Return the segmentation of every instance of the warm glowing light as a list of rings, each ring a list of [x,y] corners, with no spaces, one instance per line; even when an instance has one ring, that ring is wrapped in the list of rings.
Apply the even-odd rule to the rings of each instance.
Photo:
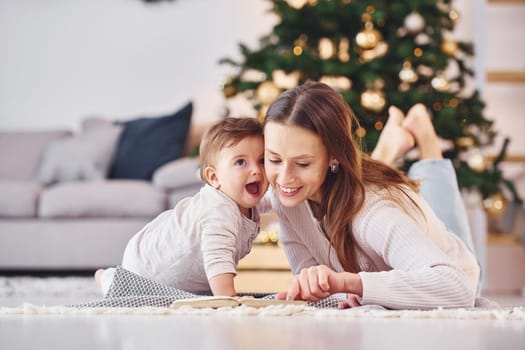
[[[360,127],[356,130],[356,134],[359,138],[363,138],[365,137],[367,132],[365,131],[367,130],[361,127]]]

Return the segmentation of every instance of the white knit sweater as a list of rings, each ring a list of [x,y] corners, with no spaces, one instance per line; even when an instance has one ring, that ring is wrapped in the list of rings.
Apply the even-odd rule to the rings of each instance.
[[[408,189],[407,191],[421,210],[417,210],[406,196],[400,196],[406,205],[401,207],[386,190],[368,189],[364,205],[353,221],[353,233],[356,240],[367,254],[357,257],[363,272],[359,272],[363,286],[362,304],[377,304],[394,309],[420,309],[440,307],[473,307],[480,270],[475,258],[462,241],[453,233],[447,231],[443,223],[439,220],[423,198]],[[269,199],[272,207],[279,217],[280,225],[280,239],[294,274],[299,273],[303,268],[316,265],[326,265],[340,272],[344,271],[333,249],[323,232],[320,223],[314,216],[307,201],[293,208],[286,208],[281,205],[276,194],[271,190],[265,199]]]
[[[169,286],[192,292],[210,291],[208,280],[219,274],[230,273],[236,274],[236,267],[240,259],[250,252],[253,241],[259,231],[259,215],[257,210],[252,210],[252,218],[247,218],[242,215],[237,204],[230,197],[206,184],[197,194],[182,200],[172,209],[162,213],[132,237],[125,250],[122,266],[133,272]]]

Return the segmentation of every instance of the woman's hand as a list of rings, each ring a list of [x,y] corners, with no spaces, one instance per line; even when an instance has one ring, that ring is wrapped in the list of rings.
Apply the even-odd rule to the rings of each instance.
[[[316,302],[323,298],[327,297],[332,294],[342,292],[355,294],[358,296],[362,295],[362,284],[359,275],[351,273],[345,272],[338,273],[326,266],[322,265],[302,269],[299,275],[295,276],[287,293],[279,293],[275,298],[280,299],[295,300],[299,299]]]

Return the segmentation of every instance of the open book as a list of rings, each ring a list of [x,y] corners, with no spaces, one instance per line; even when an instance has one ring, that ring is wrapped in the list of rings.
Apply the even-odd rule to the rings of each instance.
[[[231,307],[235,307],[243,305],[250,307],[259,308],[274,305],[307,305],[306,301],[292,301],[269,299],[262,299],[250,297],[242,297],[240,298],[224,296],[211,296],[199,298],[176,300],[171,304],[170,308],[178,308],[184,306],[189,306],[195,308],[210,308]]]

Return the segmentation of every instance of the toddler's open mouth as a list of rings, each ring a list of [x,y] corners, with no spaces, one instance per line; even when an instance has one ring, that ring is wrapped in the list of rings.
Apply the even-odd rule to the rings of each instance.
[[[260,182],[254,182],[247,184],[245,187],[248,193],[253,194],[251,195],[256,195],[260,193]]]

